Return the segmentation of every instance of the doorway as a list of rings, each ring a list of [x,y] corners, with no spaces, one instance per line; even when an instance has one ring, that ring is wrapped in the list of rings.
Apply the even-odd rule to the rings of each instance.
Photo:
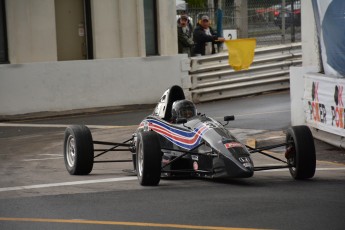
[[[56,29],[57,39],[57,51],[58,61],[69,60],[76,60],[91,59],[93,58],[92,51],[92,42],[91,23],[90,0],[55,0]]]

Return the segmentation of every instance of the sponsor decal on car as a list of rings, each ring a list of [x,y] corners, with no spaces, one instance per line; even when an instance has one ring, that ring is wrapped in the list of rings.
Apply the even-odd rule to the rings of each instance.
[[[198,155],[191,155],[192,160],[197,161],[198,161]]]
[[[243,163],[243,166],[247,168],[252,168],[253,167],[251,163]]]
[[[201,143],[203,135],[209,130],[208,126],[204,125],[203,123],[198,126],[193,130],[188,131],[175,128],[169,124],[155,119],[148,119],[143,122],[142,122],[144,127],[145,122],[148,122],[148,128],[163,136],[176,145],[182,148],[189,150],[194,148],[199,144]]]
[[[243,163],[250,163],[251,161],[249,157],[239,157],[239,161]]]
[[[224,146],[229,149],[229,148],[242,147],[244,146],[240,143],[236,142],[231,142],[229,143],[225,143]]]
[[[193,163],[193,168],[196,172],[198,169],[198,164],[195,160]]]
[[[162,159],[162,163],[165,164],[171,163],[170,162],[170,160],[168,159]]]

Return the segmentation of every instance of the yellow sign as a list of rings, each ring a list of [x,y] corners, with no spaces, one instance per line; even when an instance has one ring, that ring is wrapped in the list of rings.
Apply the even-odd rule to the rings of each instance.
[[[246,39],[226,40],[225,43],[228,49],[229,57],[229,65],[236,71],[247,69],[249,68],[253,61],[255,51],[256,43],[256,39],[252,38],[251,38]]]

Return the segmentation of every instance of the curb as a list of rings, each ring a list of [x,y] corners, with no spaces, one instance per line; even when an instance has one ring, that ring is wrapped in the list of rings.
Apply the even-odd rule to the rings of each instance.
[[[285,142],[285,140],[286,136],[284,131],[265,131],[265,132],[255,135],[251,136],[253,137],[248,137],[246,143],[249,146],[255,148],[271,145],[277,144]]]
[[[155,104],[141,104],[139,105],[125,105],[121,106],[103,107],[90,108],[82,109],[78,109],[62,111],[46,111],[30,113],[25,114],[9,115],[0,115],[0,122],[20,121],[25,120],[31,120],[49,118],[56,118],[68,116],[89,115],[95,114],[114,113],[121,113],[128,112],[134,110],[145,110],[154,109]]]

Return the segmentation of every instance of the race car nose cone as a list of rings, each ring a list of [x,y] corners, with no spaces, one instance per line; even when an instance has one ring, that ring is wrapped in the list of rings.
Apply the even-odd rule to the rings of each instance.
[[[248,162],[244,163],[244,164],[248,164],[247,167],[243,165],[241,164],[243,163],[233,161],[229,159],[223,157],[219,158],[214,159],[213,164],[215,176],[213,177],[218,178],[245,178],[252,177],[254,173],[254,168],[252,163]]]

